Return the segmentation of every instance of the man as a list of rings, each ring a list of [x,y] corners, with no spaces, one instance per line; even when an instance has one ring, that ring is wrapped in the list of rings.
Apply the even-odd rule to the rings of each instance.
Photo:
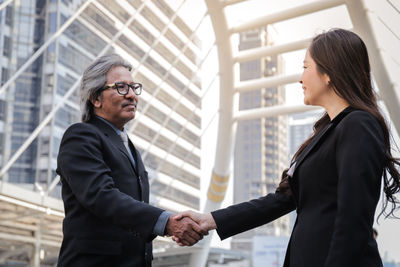
[[[139,153],[126,135],[125,124],[134,118],[137,109],[138,97],[142,89],[142,85],[133,81],[130,71],[132,67],[117,55],[113,54],[99,58],[86,69],[83,75],[80,88],[82,109],[82,123],[74,124],[65,131],[60,147],[57,172],[61,177],[65,216],[63,224],[63,239],[58,262],[58,267],[123,266],[151,266],[152,252],[151,241],[158,235],[172,235],[178,237],[188,245],[192,245],[203,237],[198,225],[188,218],[184,220],[174,220],[171,213],[149,205],[149,189],[148,176]]]

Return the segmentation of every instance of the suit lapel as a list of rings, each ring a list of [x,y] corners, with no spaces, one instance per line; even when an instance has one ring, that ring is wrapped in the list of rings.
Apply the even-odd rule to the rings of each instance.
[[[136,170],[138,174],[142,174],[144,170],[144,166],[142,162],[141,157],[138,150],[137,150],[133,144],[128,137],[130,147],[136,164]]]
[[[128,160],[129,161],[134,173],[138,175],[134,166],[129,156],[122,139],[121,138],[115,131],[114,129],[113,129],[108,125],[106,123],[95,117],[90,121],[95,125],[102,131],[110,140],[114,146],[118,148],[120,152],[124,154]]]
[[[320,132],[314,138],[303,151],[300,155],[295,162],[291,163],[296,165],[294,165],[293,176],[297,169],[311,151],[320,141],[322,138],[328,134],[330,130],[336,127],[346,115],[355,110],[355,109],[350,106],[346,108],[341,112]]]
[[[334,128],[346,115],[355,110],[355,109],[351,107],[347,107],[332,120],[324,129],[319,132],[317,136],[315,136],[312,140],[299,156],[297,160],[291,164],[295,164],[293,172],[293,175],[304,160],[307,156],[312,150],[320,141],[321,139],[329,133],[330,129]]]
[[[293,170],[293,174],[294,174],[296,170],[315,146],[322,138],[324,136],[328,133],[328,130],[332,127],[332,123],[329,123],[322,131],[318,133],[319,134],[312,139],[312,140],[303,151],[295,162],[295,169]]]
[[[136,149],[134,145],[130,142],[131,149],[134,156],[135,161],[136,165],[137,175],[139,177],[139,181],[141,184],[142,196],[142,200],[144,200],[147,204],[149,201],[149,185],[148,176],[143,163],[142,160],[139,150]]]

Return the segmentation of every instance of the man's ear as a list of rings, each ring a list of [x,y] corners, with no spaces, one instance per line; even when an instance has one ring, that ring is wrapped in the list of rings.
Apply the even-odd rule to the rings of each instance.
[[[95,98],[93,98],[90,100],[94,107],[97,108],[101,108],[102,104],[102,96],[100,95]]]

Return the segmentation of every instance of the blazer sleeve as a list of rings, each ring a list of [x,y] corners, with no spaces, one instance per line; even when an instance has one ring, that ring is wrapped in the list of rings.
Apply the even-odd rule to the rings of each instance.
[[[73,195],[82,206],[99,218],[103,219],[127,229],[133,229],[138,232],[145,238],[150,240],[154,237],[152,234],[153,228],[156,222],[163,210],[137,200],[117,189],[111,176],[111,171],[104,161],[102,154],[102,142],[98,132],[85,122],[71,126],[65,133],[61,143],[58,158],[58,172],[68,185]],[[65,205],[69,205],[68,200],[64,200]]]
[[[338,137],[336,141],[336,166],[338,175],[337,196],[337,214],[334,223],[334,228],[329,251],[324,267],[349,267],[356,266],[366,248],[368,241],[372,236],[372,228],[374,217],[375,209],[379,199],[381,178],[383,171],[383,165],[385,157],[385,151],[384,140],[382,130],[377,120],[371,115],[362,111],[354,111],[345,117],[340,125],[338,125]]]
[[[221,239],[222,240],[237,234],[268,223],[286,214],[295,209],[296,206],[294,200],[283,193],[277,192],[275,193],[271,193],[265,196],[235,205],[230,206],[226,208],[214,211],[211,213],[217,225],[217,232]]]

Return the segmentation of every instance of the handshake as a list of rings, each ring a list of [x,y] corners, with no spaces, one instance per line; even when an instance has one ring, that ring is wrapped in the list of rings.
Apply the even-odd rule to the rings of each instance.
[[[191,211],[186,211],[178,214],[171,215],[168,221],[165,229],[167,236],[172,236],[172,239],[180,246],[191,246],[195,244],[202,239],[204,235],[207,235],[210,230],[216,229],[216,224],[211,214],[211,213],[204,214],[198,213]]]

